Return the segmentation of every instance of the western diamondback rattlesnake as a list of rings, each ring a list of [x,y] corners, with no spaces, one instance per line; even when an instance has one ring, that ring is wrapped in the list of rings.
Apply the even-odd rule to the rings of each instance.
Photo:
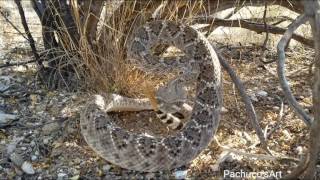
[[[179,101],[179,98],[183,97],[181,89],[182,85],[191,79],[197,80],[195,101],[190,119],[178,134],[165,137],[155,137],[147,135],[130,132],[121,128],[112,122],[107,112],[112,108],[107,102],[110,101],[110,96],[95,95],[87,104],[85,109],[81,115],[81,131],[87,143],[93,148],[95,152],[108,161],[126,169],[149,172],[165,170],[169,170],[186,164],[197,156],[209,143],[214,135],[219,123],[219,117],[222,102],[221,71],[219,61],[215,51],[206,38],[200,33],[191,27],[181,24],[169,21],[156,21],[145,24],[134,33],[134,38],[128,46],[128,56],[139,66],[147,71],[154,70],[166,70],[173,67],[178,68],[182,64],[180,77],[168,83],[168,85],[159,90],[157,96],[159,103],[159,109],[166,108],[160,101],[165,101],[170,103]],[[185,56],[181,57],[176,61],[166,61],[152,54],[150,49],[160,44],[166,44],[177,47],[184,52]],[[138,109],[143,106],[145,102],[141,102],[141,106],[137,105],[132,106],[133,110]],[[114,109],[121,109],[121,106]]]

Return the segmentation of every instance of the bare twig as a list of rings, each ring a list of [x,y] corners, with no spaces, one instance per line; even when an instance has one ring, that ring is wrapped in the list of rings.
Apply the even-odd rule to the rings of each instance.
[[[31,60],[27,61],[14,63],[12,63],[0,65],[0,68],[8,67],[15,66],[25,65],[30,63],[37,62],[37,60]]]
[[[266,34],[265,39],[263,45],[263,50],[267,49],[266,48],[269,37],[269,32],[268,25],[266,21],[267,9],[267,5],[268,5],[266,0],[265,1],[265,7],[263,17],[263,21]]]
[[[225,151],[227,151],[241,156],[246,157],[250,159],[261,160],[278,161],[282,162],[286,161],[285,162],[289,161],[294,162],[299,162],[299,159],[288,157],[279,157],[273,156],[262,154],[256,154],[244,152],[240,150],[230,148],[226,146],[220,144],[220,143],[215,137],[215,141],[218,145],[220,147]]]
[[[240,95],[242,99],[245,104],[247,115],[250,117],[251,123],[255,130],[262,146],[267,152],[271,154],[267,147],[267,144],[261,128],[259,124],[255,110],[250,98],[246,93],[245,90],[245,88],[241,81],[231,67],[226,61],[222,55],[218,54],[219,59],[220,63],[224,69],[225,69],[231,78],[239,92]]]
[[[29,41],[29,39],[15,26],[5,14],[4,12],[0,10],[0,13],[6,21],[7,22],[19,33],[22,37]]]
[[[228,20],[216,18],[208,17],[198,17],[194,19],[195,24],[196,23],[205,24],[212,24],[217,26],[232,27],[239,27],[254,31],[258,33],[266,32],[265,31],[265,29],[264,24],[246,21],[241,19],[237,20]],[[313,47],[313,40],[308,39],[300,35],[293,33],[292,38],[297,41],[301,43],[310,47]],[[269,25],[267,29],[268,29],[269,33],[276,34],[281,34],[285,33],[286,29],[275,26]]]
[[[268,132],[266,131],[267,132],[265,136],[266,139],[269,139],[272,134],[278,129],[279,129],[280,125],[281,125],[283,117],[287,114],[284,113],[285,109],[284,104],[282,99],[280,99],[280,96],[279,98],[281,102],[279,113],[277,117],[277,121],[274,127]]]
[[[21,0],[15,0],[15,2],[18,8],[21,19],[22,24],[24,28],[25,32],[27,35],[29,43],[36,60],[38,67],[41,73],[44,67],[42,63],[42,61],[37,51],[35,46],[35,42],[31,34],[27,23],[26,20],[25,16],[24,11],[21,4]]]
[[[311,119],[302,108],[298,103],[292,94],[291,90],[290,89],[289,84],[285,76],[285,67],[284,69],[285,63],[285,47],[290,39],[291,39],[293,33],[299,26],[307,21],[307,17],[305,14],[301,14],[292,24],[289,25],[288,29],[284,34],[278,44],[277,49],[278,53],[277,70],[280,83],[281,86],[284,92],[284,94],[287,99],[289,103],[306,124],[309,126],[311,125]]]
[[[265,39],[262,46],[262,52],[259,59],[263,64],[268,64],[276,61],[274,59],[269,61],[265,61],[264,59],[265,59],[267,47],[267,43],[269,39],[269,30],[268,25],[266,20],[267,10],[267,5],[268,5],[266,0],[265,1],[265,7],[263,17],[263,22],[266,34]]]
[[[280,179],[287,180],[294,180],[298,179],[299,176],[304,172],[307,167],[308,163],[310,159],[310,157],[308,153],[307,152],[306,156],[303,157],[298,165],[292,173],[287,175]]]

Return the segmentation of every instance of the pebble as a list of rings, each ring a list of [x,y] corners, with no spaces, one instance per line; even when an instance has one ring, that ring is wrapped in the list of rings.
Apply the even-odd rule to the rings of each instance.
[[[251,100],[257,102],[258,102],[258,99],[255,94],[250,94],[252,95],[249,95]]]
[[[70,180],[78,180],[80,177],[80,175],[76,175],[72,177],[71,176]]]
[[[11,82],[12,77],[8,76],[0,76],[0,91],[4,91],[10,88]]]
[[[19,167],[22,166],[22,165],[24,161],[21,155],[17,153],[13,152],[15,153],[11,153],[9,157],[12,162],[17,166]]]
[[[220,170],[219,164],[213,164],[215,165],[211,165],[209,166],[212,171],[216,172]]]
[[[58,123],[56,122],[52,122],[54,123],[49,123],[44,125],[42,128],[42,132],[44,135],[48,135],[53,132],[58,130],[60,127]]]
[[[187,170],[180,170],[178,171],[177,171],[174,173],[175,179],[186,179],[187,174]]]
[[[32,161],[36,161],[38,157],[36,155],[32,155],[31,158]]]
[[[27,174],[35,174],[35,172],[33,168],[32,164],[26,161],[22,164],[21,168],[23,171],[24,172]]]
[[[256,94],[261,97],[267,97],[268,95],[269,94],[265,91],[261,90],[256,93]]]
[[[227,108],[223,107],[221,109],[221,113],[225,114],[229,112],[229,110]]]
[[[32,140],[30,143],[30,146],[33,147],[37,144],[34,143],[36,142]]]
[[[19,138],[15,137],[14,137],[12,141],[6,146],[7,154],[9,154],[13,153],[13,152],[16,148],[16,146],[20,141],[24,139],[24,137],[17,137]]]
[[[57,177],[58,175],[58,178],[56,179],[61,180],[66,179],[67,178],[67,174],[65,173],[58,173]]]
[[[40,155],[39,151],[35,151],[35,155],[38,156]]]
[[[9,125],[12,121],[17,119],[17,115],[10,114],[0,113],[0,127],[3,127]]]
[[[275,111],[279,111],[280,108],[278,106],[274,106],[271,108]]]
[[[102,167],[102,168],[104,172],[106,172],[110,170],[111,168],[112,167],[108,164],[107,164]]]
[[[51,139],[51,137],[46,137],[48,138],[44,138],[43,141],[44,144],[48,144]]]
[[[295,151],[300,155],[302,155],[304,150],[305,149],[301,146],[297,146],[299,147],[295,148]]]

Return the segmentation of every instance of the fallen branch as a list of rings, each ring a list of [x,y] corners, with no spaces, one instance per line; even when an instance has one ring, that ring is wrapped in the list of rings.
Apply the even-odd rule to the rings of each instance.
[[[299,26],[306,22],[308,18],[305,14],[302,14],[293,22],[289,25],[288,29],[284,34],[279,42],[277,46],[278,55],[277,68],[278,75],[280,83],[281,86],[285,96],[291,106],[308,126],[310,126],[312,121],[311,119],[302,108],[298,103],[292,94],[289,84],[285,76],[285,47],[286,47],[294,32]]]
[[[264,160],[274,161],[285,162],[289,162],[287,161],[298,163],[299,161],[299,159],[288,157],[279,157],[273,156],[262,154],[254,154],[245,152],[235,149],[230,148],[226,146],[220,144],[220,142],[215,138],[214,138],[216,143],[217,143],[219,147],[221,147],[224,151],[228,151],[228,152],[241,156],[249,158],[247,159]]]
[[[219,59],[220,63],[222,66],[227,72],[231,78],[239,92],[240,95],[245,105],[245,108],[248,116],[250,117],[251,123],[256,132],[262,146],[267,152],[271,154],[267,147],[267,143],[261,128],[259,124],[255,110],[250,98],[247,94],[246,94],[244,85],[243,84],[231,67],[226,61],[224,57],[222,55],[218,54]]]
[[[258,33],[266,32],[266,28],[265,28],[264,24],[260,23],[251,22],[244,20],[240,19],[236,20],[228,20],[212,17],[196,17],[194,20],[195,23],[206,24],[210,24],[215,26],[234,27],[239,27],[254,31]],[[313,47],[313,40],[308,39],[300,35],[293,33],[292,38],[297,41],[301,43],[310,47]],[[284,34],[286,31],[286,29],[282,28],[276,26],[268,25],[267,31],[268,29],[269,33],[276,34]],[[204,28],[208,28],[208,25],[207,27]]]
[[[28,60],[30,61],[21,62],[13,63],[9,63],[1,65],[0,64],[0,68],[8,67],[15,66],[25,65],[31,63],[37,62],[37,60]]]

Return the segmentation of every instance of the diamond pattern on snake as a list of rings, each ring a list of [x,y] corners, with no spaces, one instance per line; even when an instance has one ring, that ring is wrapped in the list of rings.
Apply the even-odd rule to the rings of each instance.
[[[123,168],[139,171],[148,172],[152,172],[173,169],[184,165],[190,162],[206,148],[212,139],[218,127],[222,102],[222,85],[221,69],[216,52],[205,37],[201,33],[189,26],[176,22],[159,20],[147,23],[134,31],[132,40],[127,44],[127,58],[138,68],[146,72],[159,74],[174,70],[179,71],[179,75],[161,87],[156,91],[157,109],[158,117],[165,122],[179,120],[181,114],[177,113],[186,101],[186,91],[184,87],[192,82],[196,82],[195,97],[190,115],[185,125],[176,134],[165,137],[152,136],[140,133],[130,132],[121,128],[116,124],[112,120],[108,113],[112,111],[138,111],[144,109],[153,109],[147,99],[133,99],[114,94],[102,95],[95,95],[88,101],[80,117],[81,132],[89,146],[104,159]],[[152,54],[152,48],[160,44],[165,44],[176,47],[182,51],[184,55],[171,60]]]

